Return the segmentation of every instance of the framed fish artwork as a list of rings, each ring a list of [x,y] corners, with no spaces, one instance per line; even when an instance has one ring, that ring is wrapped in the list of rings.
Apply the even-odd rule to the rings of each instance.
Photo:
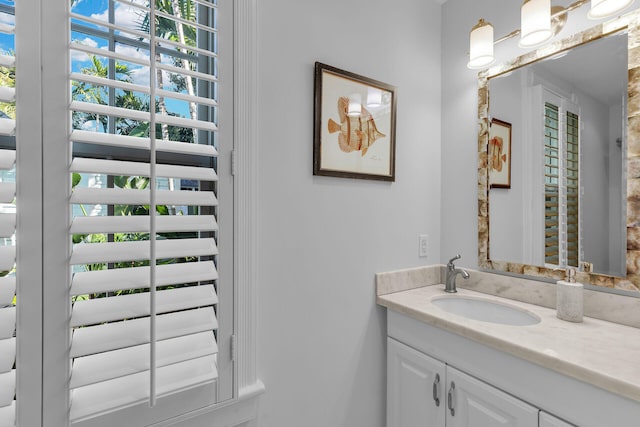
[[[396,112],[396,87],[324,64],[315,62],[314,133],[313,174],[338,177],[390,181],[395,181],[395,134]]]
[[[489,188],[510,188],[511,168],[511,124],[502,120],[491,119],[488,148],[489,175]]]

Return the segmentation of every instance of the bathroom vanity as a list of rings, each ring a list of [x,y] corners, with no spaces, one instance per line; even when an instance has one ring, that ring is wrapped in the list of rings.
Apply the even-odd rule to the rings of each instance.
[[[634,11],[497,65],[478,73],[478,178],[477,271],[456,269],[453,264],[376,274],[377,303],[387,309],[387,426],[524,427],[640,427],[640,203],[640,12]],[[578,269],[576,280],[588,286],[578,295],[584,298],[584,322],[572,323],[556,318],[556,281],[563,279],[568,268]],[[498,184],[504,161],[513,176]],[[607,91],[596,96],[592,90],[608,79]],[[585,70],[592,71],[597,80],[581,82]],[[509,150],[512,134],[519,149]]]
[[[464,289],[454,295],[446,294],[441,280],[443,267],[433,267],[377,275],[377,303],[387,308],[387,427],[433,426],[473,426],[636,427],[640,424],[640,329],[587,317],[582,324],[558,320],[554,309]],[[502,305],[536,319],[534,324],[513,324],[508,317],[504,324],[470,318],[461,313],[455,314],[432,303],[441,298],[466,299]],[[488,273],[471,271],[470,285],[475,286],[493,276],[502,283],[511,279]]]

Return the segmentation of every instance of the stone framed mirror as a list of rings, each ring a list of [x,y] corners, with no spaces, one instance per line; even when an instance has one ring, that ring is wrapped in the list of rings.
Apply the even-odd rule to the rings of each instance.
[[[640,12],[635,11],[486,70],[478,74],[478,263],[480,268],[557,280],[564,277],[566,267],[578,268],[576,279],[584,284],[640,293]],[[491,120],[510,123],[512,131],[510,158],[496,150],[502,141],[490,141]],[[511,188],[489,187],[489,173],[503,165],[511,170]]]

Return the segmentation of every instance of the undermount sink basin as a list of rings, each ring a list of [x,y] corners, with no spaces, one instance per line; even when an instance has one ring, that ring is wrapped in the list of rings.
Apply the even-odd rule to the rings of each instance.
[[[509,305],[484,299],[470,297],[457,295],[446,295],[432,298],[431,303],[443,310],[453,314],[476,320],[493,323],[516,326],[534,325],[540,322],[539,317],[522,309]]]

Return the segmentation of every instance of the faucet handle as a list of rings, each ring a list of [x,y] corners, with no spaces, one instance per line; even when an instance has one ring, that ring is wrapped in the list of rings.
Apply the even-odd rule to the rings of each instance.
[[[461,258],[461,256],[460,254],[456,254],[452,259],[450,259],[447,265],[449,266],[453,266],[454,261],[455,261]]]

